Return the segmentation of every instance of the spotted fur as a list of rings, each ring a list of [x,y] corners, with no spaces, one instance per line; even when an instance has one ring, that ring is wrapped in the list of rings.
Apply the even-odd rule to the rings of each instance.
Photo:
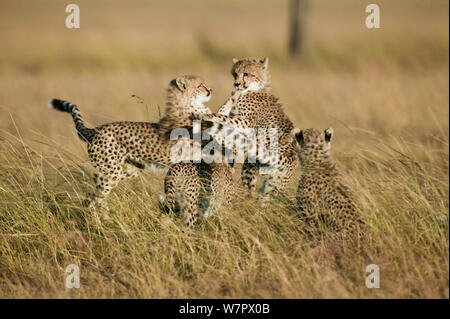
[[[222,162],[220,163],[202,161],[201,163],[181,162],[173,165],[169,170],[164,180],[165,197],[159,197],[163,207],[168,208],[174,212],[182,214],[186,225],[193,227],[198,217],[203,213],[203,217],[208,217],[216,212],[224,206],[230,206],[234,188],[232,177],[234,170],[232,163],[227,163],[225,157],[222,157]],[[208,152],[203,152],[207,159]]]
[[[269,85],[268,58],[262,60],[246,58],[241,60],[234,59],[231,72],[234,78],[234,90],[231,96],[220,109],[218,114],[208,114],[199,116],[207,125],[209,134],[215,139],[220,139],[233,130],[246,137],[236,139],[236,149],[242,149],[248,144],[247,155],[254,154],[245,160],[241,175],[244,186],[251,191],[255,191],[257,178],[261,167],[266,167],[270,173],[266,175],[266,179],[259,193],[264,197],[283,189],[292,176],[298,164],[296,153],[291,143],[285,143],[283,136],[290,134],[293,128],[293,124],[286,115],[278,98],[271,93]],[[278,161],[271,158],[253,158],[257,152],[250,147],[256,147],[255,143],[244,143],[250,139],[246,135],[247,129],[265,129],[269,131],[276,128],[279,141]],[[269,148],[268,141],[265,148]]]
[[[234,190],[234,186],[232,178],[233,170],[232,166],[228,164],[216,163],[207,164],[203,162],[201,163],[178,163],[173,165],[169,170],[165,178],[164,184],[165,194],[165,205],[173,211],[177,213],[182,213],[185,224],[190,227],[193,227],[197,219],[202,213],[205,218],[216,212],[221,208],[230,206]]]
[[[101,125],[95,128],[87,128],[77,106],[67,101],[53,99],[49,101],[49,107],[72,115],[76,128],[81,139],[87,143],[87,149],[91,162],[98,172],[95,179],[96,192],[90,206],[94,208],[98,205],[107,209],[105,199],[111,191],[121,181],[138,175],[138,168],[154,168],[166,170],[173,164],[171,157],[171,148],[178,141],[173,141],[167,138],[168,132],[174,128],[182,126],[192,126],[191,115],[198,113],[209,113],[209,109],[202,104],[210,99],[211,91],[200,77],[193,76],[184,76],[171,81],[167,90],[166,109],[166,115],[159,123],[139,122],[117,122]],[[191,143],[190,139],[186,139],[186,143]]]
[[[342,177],[335,164],[330,157],[331,142],[333,135],[333,129],[329,128],[324,130],[312,129],[301,130],[297,129],[293,130],[294,142],[302,168],[302,171],[298,186],[297,195],[297,200],[299,207],[307,222],[315,226],[321,221],[335,231],[347,230],[355,232],[363,228],[363,222],[361,218],[360,213],[349,188],[342,181]]]

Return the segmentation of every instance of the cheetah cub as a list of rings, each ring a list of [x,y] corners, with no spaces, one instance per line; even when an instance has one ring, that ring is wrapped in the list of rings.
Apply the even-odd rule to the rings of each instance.
[[[172,129],[179,127],[192,126],[192,122],[190,118],[193,114],[203,114],[211,112],[203,103],[209,101],[211,94],[211,89],[207,87],[203,79],[196,76],[187,75],[175,79],[171,81],[167,90],[166,105],[166,114],[158,123],[142,122],[115,122],[101,125],[95,128],[86,127],[78,107],[70,102],[57,99],[51,99],[48,104],[50,108],[71,114],[80,138],[87,143],[87,148],[90,159],[98,174],[95,179],[96,193],[89,207],[94,208],[99,205],[103,208],[108,209],[105,199],[114,187],[124,179],[137,176],[138,168],[161,169],[166,170],[173,162],[171,155],[171,148],[179,141],[168,139],[168,135]],[[191,139],[186,139],[185,143],[192,143]]]
[[[214,163],[209,164],[203,162],[199,163],[177,163],[170,168],[165,178],[164,184],[165,196],[165,201],[163,204],[176,213],[182,212],[184,222],[188,227],[193,227],[198,217],[202,212],[204,217],[208,217],[219,210],[222,207],[229,207],[234,193],[234,186],[232,178],[234,170],[231,164],[225,163]]]
[[[206,114],[198,116],[206,125],[209,134],[216,140],[221,140],[231,132],[237,135],[234,152],[238,149],[246,152],[241,174],[242,184],[252,193],[256,188],[256,183],[261,168],[267,168],[269,173],[265,174],[265,181],[259,192],[263,201],[270,195],[282,190],[288,183],[298,165],[296,152],[291,143],[284,144],[282,136],[289,135],[294,127],[292,123],[285,113],[279,99],[271,92],[269,80],[268,61],[267,57],[263,59],[246,58],[242,59],[233,59],[233,65],[231,71],[234,81],[234,90],[229,98],[222,106],[217,114]],[[252,142],[251,137],[247,134],[253,129],[255,133],[262,129],[269,135],[276,130],[278,137],[279,144],[277,156],[266,155],[270,146],[269,142],[264,143],[265,150],[256,149],[257,143]]]
[[[297,199],[300,210],[303,211],[306,221],[310,224],[317,225],[318,220],[322,220],[324,224],[330,226],[334,231],[345,230],[357,231],[358,229],[362,229],[363,224],[349,188],[342,183],[340,174],[330,156],[331,142],[333,135],[333,128],[328,128],[324,130],[312,129],[301,130],[296,128],[292,133],[295,138],[294,143],[302,169],[302,171],[297,192]]]
[[[222,163],[211,162],[210,164],[203,161],[200,163],[185,163],[181,162],[173,165],[169,170],[164,181],[164,185],[165,197],[160,195],[159,201],[162,207],[167,208],[176,213],[182,213],[184,222],[188,227],[193,227],[199,215],[203,212],[203,217],[207,218],[218,211],[222,206],[229,207],[234,193],[234,184],[232,178],[234,171],[234,164],[227,162],[225,156],[222,156]]]

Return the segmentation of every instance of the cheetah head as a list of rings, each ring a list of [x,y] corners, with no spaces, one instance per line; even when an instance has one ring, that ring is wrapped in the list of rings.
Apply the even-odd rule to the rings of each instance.
[[[297,128],[293,129],[291,133],[293,137],[293,142],[301,164],[305,166],[314,166],[328,160],[329,158],[331,146],[331,142],[334,132],[331,127],[324,130],[320,130],[312,128],[301,130]]]
[[[239,91],[245,93],[249,91],[257,91],[263,88],[268,85],[269,81],[268,64],[268,57],[261,59],[245,58],[240,60],[236,59],[233,59],[233,66],[231,70],[231,73],[234,78],[234,88]]]
[[[176,107],[184,107],[193,108],[193,111],[200,114],[212,112],[203,104],[209,101],[213,90],[207,86],[202,78],[190,75],[185,75],[172,80],[169,85],[167,93],[167,104]]]

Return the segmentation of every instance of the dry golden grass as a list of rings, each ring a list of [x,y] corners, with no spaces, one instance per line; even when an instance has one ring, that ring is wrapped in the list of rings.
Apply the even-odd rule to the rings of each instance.
[[[211,297],[274,298],[449,298],[449,186],[448,117],[449,113],[448,30],[448,1],[380,1],[382,29],[370,31],[364,27],[364,4],[360,1],[313,1],[309,23],[310,49],[308,57],[301,61],[290,60],[286,54],[286,2],[264,0],[215,2],[197,1],[78,1],[81,9],[81,30],[66,30],[64,6],[52,1],[17,1],[0,4],[0,120],[0,297],[53,298],[149,297],[154,298]],[[305,235],[297,211],[288,204],[275,202],[262,210],[252,201],[237,198],[233,208],[201,221],[195,230],[183,233],[181,220],[161,214],[155,202],[162,189],[163,174],[145,173],[134,181],[124,183],[110,196],[109,203],[113,210],[111,223],[100,224],[84,206],[84,201],[92,190],[92,170],[83,143],[77,139],[71,117],[45,108],[50,97],[64,98],[78,104],[91,125],[118,120],[158,120],[158,106],[163,106],[166,84],[175,76],[188,73],[202,75],[215,91],[210,106],[215,111],[229,94],[233,83],[229,71],[232,56],[269,56],[274,92],[281,98],[290,117],[298,127],[334,127],[336,135],[333,147],[334,155],[359,201],[370,231],[362,243],[337,242],[328,237],[312,239]],[[365,285],[365,267],[372,262],[380,266],[381,289],[368,289]],[[81,273],[81,288],[65,289],[66,265],[79,264]],[[295,197],[295,179],[286,194],[291,198]],[[129,97],[138,94],[145,103]]]

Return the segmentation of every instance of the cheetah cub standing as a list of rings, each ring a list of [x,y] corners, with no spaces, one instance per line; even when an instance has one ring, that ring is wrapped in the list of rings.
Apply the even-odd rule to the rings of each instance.
[[[190,117],[194,114],[210,113],[210,109],[202,104],[210,100],[211,89],[206,86],[204,80],[198,77],[189,75],[180,77],[171,81],[167,90],[166,105],[166,114],[159,123],[139,122],[117,122],[101,125],[95,128],[89,128],[85,126],[81,113],[75,104],[57,99],[51,99],[48,104],[50,108],[71,114],[80,138],[87,143],[87,148],[91,162],[98,172],[95,182],[97,191],[90,205],[93,209],[97,204],[108,210],[105,199],[114,187],[124,179],[137,176],[138,172],[137,168],[166,169],[173,164],[171,156],[171,148],[179,141],[167,139],[167,135],[174,128],[193,125]],[[186,139],[185,143],[192,143],[190,139]]]
[[[302,167],[302,171],[297,192],[297,199],[300,210],[302,210],[308,223],[317,225],[318,220],[323,220],[324,223],[336,231],[345,230],[357,231],[362,228],[363,223],[360,217],[359,212],[352,198],[349,188],[342,183],[340,174],[330,156],[331,142],[333,135],[333,128],[328,128],[324,130],[312,129],[301,130],[297,129],[292,130],[295,138],[294,144]]]
[[[234,79],[234,90],[231,96],[220,109],[218,114],[206,114],[199,116],[202,121],[212,123],[208,129],[208,133],[216,140],[222,139],[231,132],[245,137],[236,139],[235,149],[247,151],[242,170],[241,178],[244,185],[249,191],[255,191],[256,183],[261,168],[268,168],[266,178],[262,187],[259,192],[263,199],[277,191],[282,190],[292,176],[298,164],[296,152],[291,143],[284,143],[284,137],[289,136],[293,128],[293,124],[286,115],[278,98],[271,93],[269,83],[268,58],[262,59],[245,58],[240,60],[233,59],[233,66],[231,72]],[[255,151],[256,143],[249,142],[248,129],[252,129],[256,132],[261,130],[266,131],[268,137],[264,145],[265,151],[259,148]],[[266,156],[269,147],[270,133],[273,129],[277,131],[278,139],[278,157]]]
[[[209,164],[203,161],[200,163],[185,163],[181,162],[173,165],[169,170],[164,181],[164,185],[165,197],[160,196],[160,202],[164,208],[168,208],[174,212],[178,213],[182,213],[185,224],[192,228],[201,212],[205,218],[210,216],[219,210],[222,206],[229,207],[235,190],[233,180],[234,167],[233,163],[226,162],[226,158],[223,155],[221,163],[212,162]]]
[[[230,163],[214,163],[209,164],[202,162],[200,163],[177,163],[170,168],[165,178],[164,184],[165,196],[165,205],[175,212],[182,212],[184,221],[187,226],[193,227],[199,215],[203,212],[203,216],[207,217],[218,211],[222,207],[229,207],[231,202],[234,191],[234,186],[232,178],[234,170]]]

